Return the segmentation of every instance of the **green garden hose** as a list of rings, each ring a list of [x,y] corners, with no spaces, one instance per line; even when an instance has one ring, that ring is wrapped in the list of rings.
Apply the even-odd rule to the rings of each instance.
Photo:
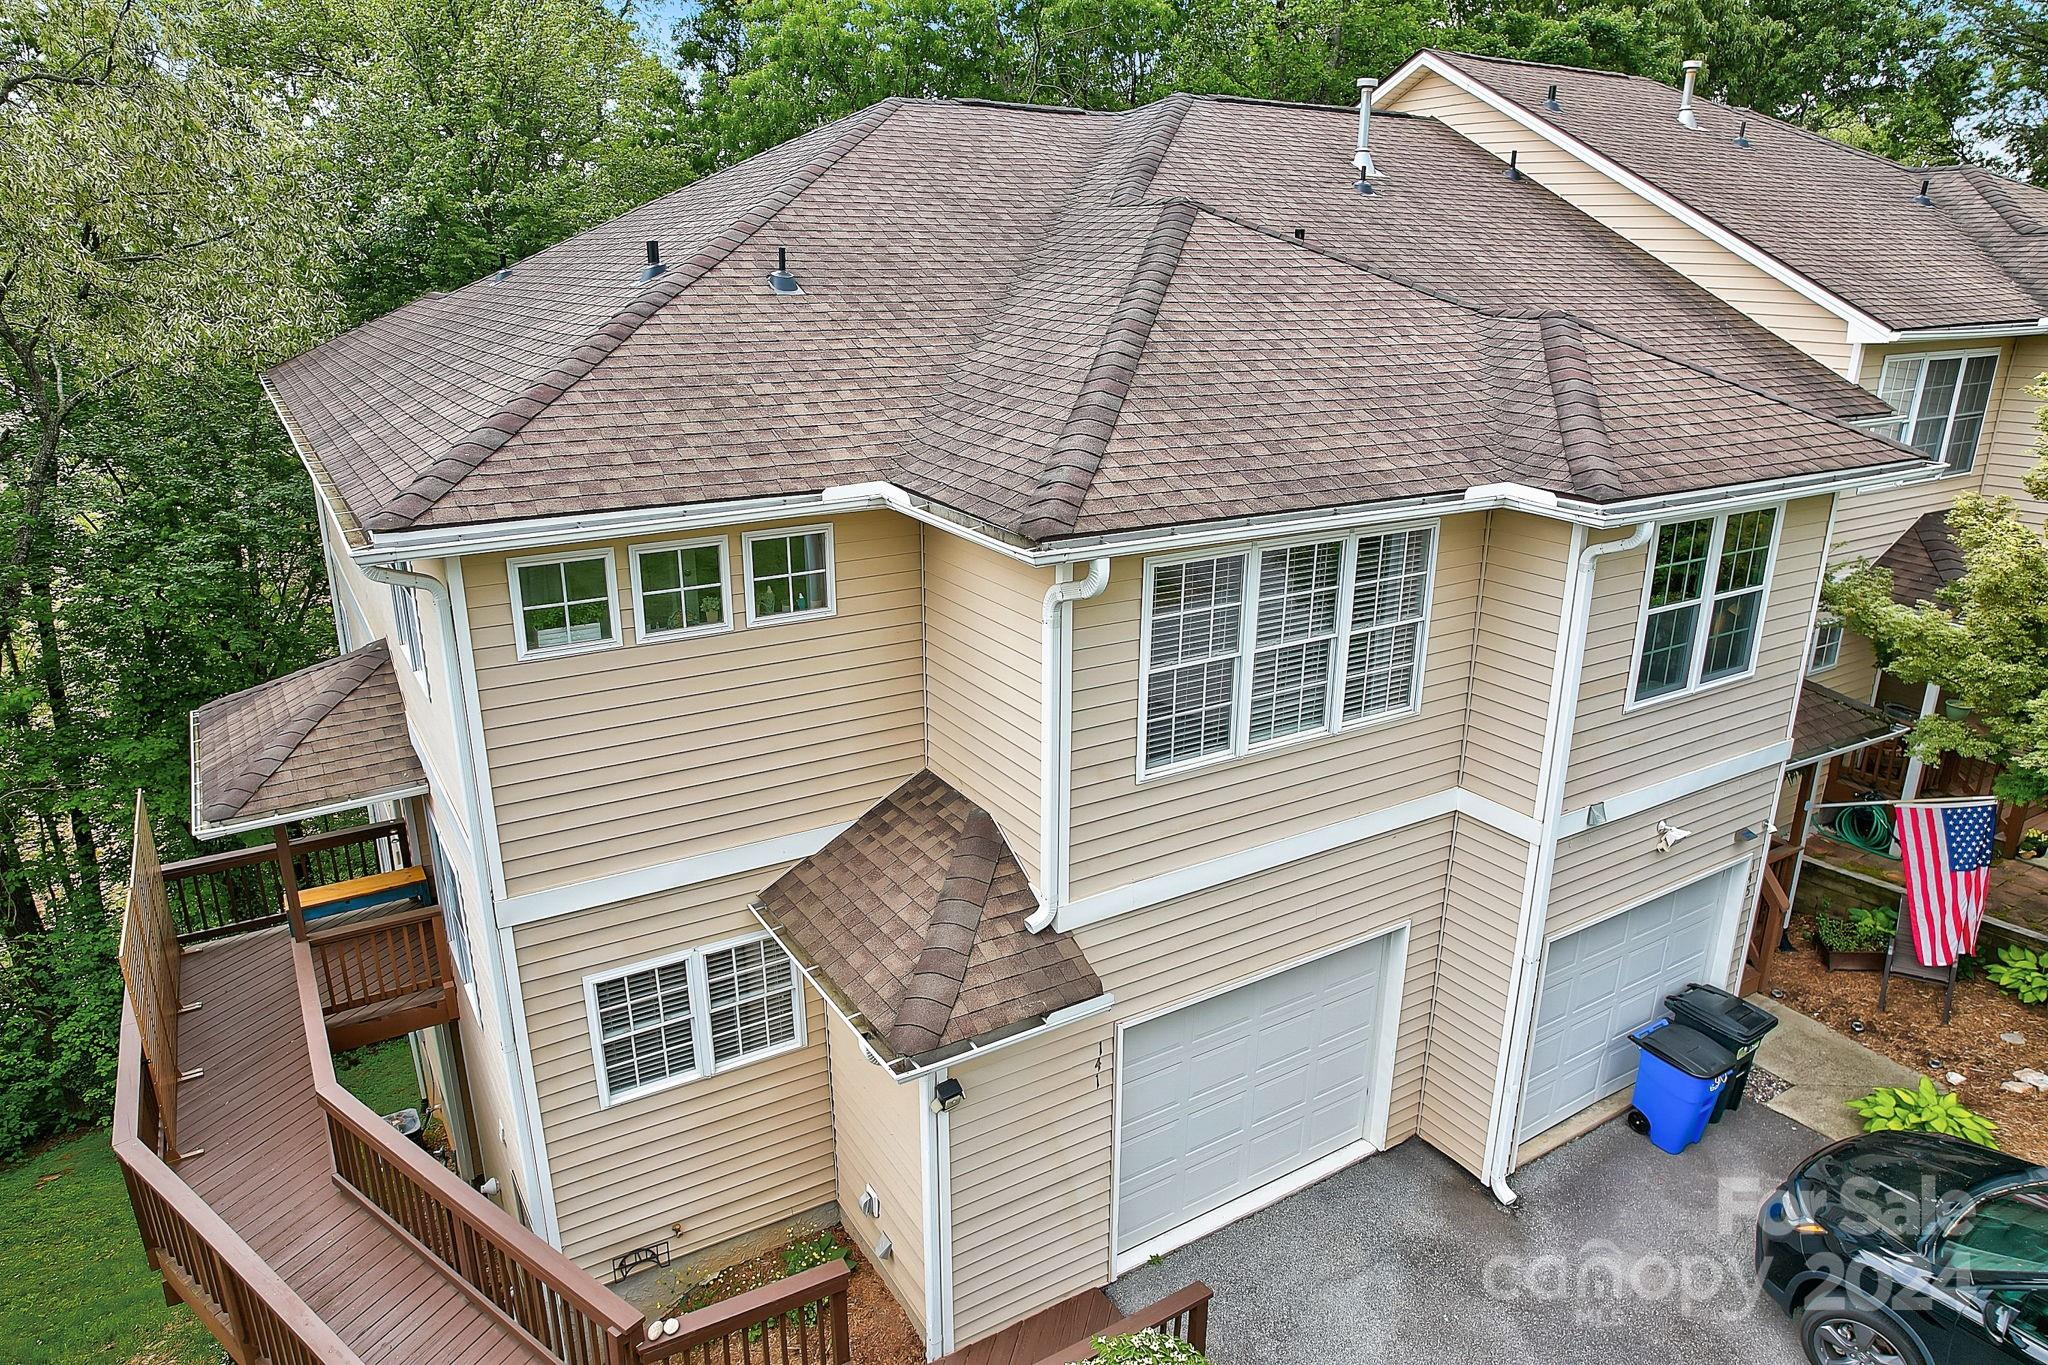
[[[1862,805],[1848,808],[1839,815],[1834,827],[1836,835],[1846,843],[1869,852],[1883,854],[1889,851],[1893,834],[1893,820],[1887,808],[1880,805]]]

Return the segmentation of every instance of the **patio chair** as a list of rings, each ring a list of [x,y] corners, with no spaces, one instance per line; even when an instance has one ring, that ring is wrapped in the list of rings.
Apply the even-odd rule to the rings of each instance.
[[[1946,1026],[1951,1020],[1959,963],[1943,967],[1929,966],[1919,961],[1912,942],[1910,920],[1902,899],[1899,908],[1894,936],[1887,950],[1882,970],[1878,1010],[1886,1010],[1889,984],[1894,974],[1945,985],[1942,1022]]]

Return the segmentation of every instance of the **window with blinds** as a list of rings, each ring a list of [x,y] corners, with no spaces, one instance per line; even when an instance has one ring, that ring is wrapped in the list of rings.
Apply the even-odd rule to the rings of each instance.
[[[609,1104],[801,1045],[805,1037],[801,976],[772,937],[761,937],[682,953],[612,974],[586,978],[586,998],[602,1103]]]
[[[1878,394],[1898,416],[1887,433],[1960,472],[1972,467],[1989,406],[1998,355],[1994,352],[1895,355],[1886,359],[1879,375]]]
[[[1147,563],[1142,629],[1144,645],[1141,691],[1140,776],[1147,776],[1410,712],[1418,705],[1435,544],[1434,527],[1420,526]]]

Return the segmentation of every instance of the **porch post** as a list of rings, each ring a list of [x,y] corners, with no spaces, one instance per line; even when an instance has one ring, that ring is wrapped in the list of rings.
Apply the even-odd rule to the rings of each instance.
[[[1799,784],[1796,794],[1791,840],[1797,850],[1792,858],[1790,875],[1787,884],[1787,904],[1781,926],[1780,950],[1790,948],[1789,925],[1804,863],[1805,844],[1810,830],[1813,808],[1820,795],[1818,779],[1819,763],[1800,769]]]
[[[292,854],[290,837],[286,825],[280,824],[273,827],[277,866],[285,908],[294,938],[303,941],[306,937],[306,926]]]

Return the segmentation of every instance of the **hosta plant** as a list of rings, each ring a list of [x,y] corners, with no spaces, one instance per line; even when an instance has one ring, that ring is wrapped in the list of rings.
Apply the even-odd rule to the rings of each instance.
[[[1951,1135],[1996,1150],[1996,1124],[1964,1106],[1955,1094],[1938,1092],[1930,1078],[1922,1077],[1917,1088],[1880,1087],[1864,1097],[1849,1101],[1847,1105],[1863,1119],[1865,1131],[1918,1131]]]
[[[2014,945],[2006,945],[1999,950],[1996,962],[1984,964],[1984,975],[2001,988],[2016,995],[2023,1003],[2038,1004],[2048,1001],[2048,954]]]
[[[1114,1338],[1097,1338],[1094,1344],[1096,1360],[1107,1365],[1206,1365],[1206,1357],[1182,1340],[1150,1329],[1132,1335]]]

